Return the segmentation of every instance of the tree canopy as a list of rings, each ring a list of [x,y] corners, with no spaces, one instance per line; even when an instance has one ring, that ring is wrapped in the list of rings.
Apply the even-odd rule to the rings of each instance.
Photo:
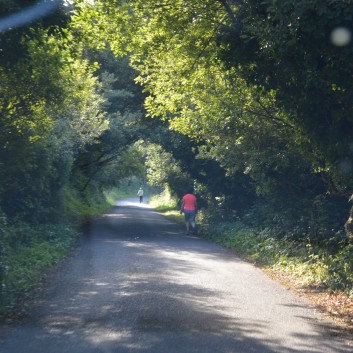
[[[229,233],[235,230],[236,238],[225,235],[227,243],[240,243],[245,252],[254,244],[254,249],[286,262],[294,253],[304,257],[305,264],[313,263],[314,271],[323,266],[327,275],[321,282],[333,289],[344,288],[352,292],[352,266],[353,210],[350,203],[353,192],[353,60],[353,0],[70,0],[64,1],[4,0],[0,9],[0,307],[11,302],[18,289],[32,287],[30,271],[39,272],[35,256],[43,257],[45,265],[61,256],[58,249],[69,249],[73,236],[66,224],[81,224],[89,215],[107,209],[106,190],[130,183],[123,179],[133,176],[137,180],[164,187],[178,200],[190,185],[194,185],[206,225],[216,224],[213,231],[217,237],[229,220]],[[313,244],[326,244],[317,254],[312,251]],[[22,10],[33,15],[24,22]],[[288,266],[298,266],[295,258]]]
[[[320,199],[320,206],[346,202],[352,191],[352,147],[351,142],[352,118],[351,80],[346,80],[352,74],[352,41],[336,45],[332,40],[335,30],[340,28],[350,35],[353,12],[351,1],[290,0],[284,1],[238,1],[216,0],[200,1],[180,0],[172,2],[167,0],[151,1],[118,1],[98,0],[92,4],[78,1],[72,26],[84,33],[88,43],[109,45],[116,55],[129,55],[131,65],[140,75],[135,79],[146,91],[145,109],[148,115],[167,121],[170,128],[193,139],[198,145],[198,158],[214,159],[224,168],[229,178],[236,178],[241,172],[253,181],[256,192],[283,215],[283,209],[288,211],[287,219],[293,219],[295,224],[302,217],[296,210],[307,210],[306,220],[316,209]],[[335,215],[335,222],[342,222],[342,216]],[[348,204],[341,210],[347,212]]]
[[[332,218],[336,228],[345,221],[349,206],[347,201],[352,192],[352,90],[350,77],[352,70],[352,43],[349,39],[353,13],[351,1],[290,0],[282,1],[181,0],[169,1],[76,0],[40,21],[0,35],[2,46],[12,49],[1,58],[3,135],[7,151],[18,148],[18,144],[26,144],[32,148],[19,148],[23,152],[42,144],[55,165],[60,159],[69,168],[62,180],[80,171],[81,189],[85,190],[95,179],[101,185],[117,185],[118,165],[123,166],[122,155],[142,172],[132,159],[135,154],[130,148],[139,138],[162,145],[165,153],[171,153],[179,170],[175,174],[167,163],[161,173],[167,172],[199,182],[210,190],[209,202],[222,196],[229,201],[228,205],[237,205],[236,198],[242,198],[242,212],[258,201],[274,212],[293,224],[304,217],[308,228],[315,218],[315,210],[339,204],[337,213]],[[332,39],[336,29],[346,30],[348,42],[335,44]],[[3,13],[16,10],[17,2],[9,2]],[[9,48],[14,37],[20,45],[15,48]],[[11,179],[12,172],[6,171],[2,177]],[[145,116],[158,119],[157,123],[150,122]],[[143,88],[142,94],[133,81]]]

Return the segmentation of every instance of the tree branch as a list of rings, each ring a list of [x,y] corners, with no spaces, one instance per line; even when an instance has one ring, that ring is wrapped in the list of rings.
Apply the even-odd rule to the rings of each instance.
[[[232,22],[234,27],[240,31],[242,29],[242,25],[239,23],[237,18],[235,15],[235,14],[227,0],[218,0],[224,8],[228,14]],[[234,5],[236,5],[235,3]]]

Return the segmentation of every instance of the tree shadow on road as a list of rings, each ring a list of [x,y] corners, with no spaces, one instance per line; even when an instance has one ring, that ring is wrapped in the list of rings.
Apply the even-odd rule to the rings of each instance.
[[[351,347],[335,346],[336,342],[322,339],[321,332],[308,333],[292,332],[291,342],[280,335],[269,335],[268,326],[272,324],[267,318],[257,319],[240,317],[241,298],[237,298],[237,293],[229,293],[225,283],[208,283],[208,274],[217,266],[237,263],[242,267],[242,261],[221,247],[198,238],[185,236],[180,227],[148,209],[129,207],[115,207],[108,213],[99,217],[92,222],[87,240],[63,267],[27,320],[10,333],[1,346],[1,353],[67,353],[123,353],[127,352],[180,353],[206,352],[229,353],[235,352],[248,353],[321,353],[325,352],[348,353]],[[234,280],[240,280],[235,273]],[[230,296],[233,301],[227,302]]]

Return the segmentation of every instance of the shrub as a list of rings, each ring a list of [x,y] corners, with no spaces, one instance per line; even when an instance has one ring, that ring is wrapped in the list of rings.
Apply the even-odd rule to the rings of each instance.
[[[156,209],[158,211],[163,212],[168,211],[177,210],[180,205],[178,205],[178,201],[175,197],[171,196],[171,194],[168,188],[164,188],[166,189],[161,193],[157,195],[152,196],[149,200],[150,205]]]
[[[39,281],[41,277],[48,269],[56,264],[67,254],[74,244],[78,236],[76,231],[64,225],[55,225],[31,227],[22,225],[17,228],[15,226],[1,227],[2,231],[5,235],[2,248],[1,267],[2,271],[1,275],[0,308],[0,314],[4,314],[9,310],[14,307],[17,302],[27,296],[34,288]],[[15,245],[5,240],[13,239],[12,232],[19,234],[23,231],[26,231],[25,241]]]
[[[318,243],[312,244],[309,239],[300,241],[289,238],[278,238],[273,235],[271,228],[265,228],[261,230],[249,227],[239,222],[234,223],[214,223],[207,226],[203,230],[207,237],[219,243],[256,262],[272,268],[283,270],[291,273],[303,282],[304,285],[311,285],[323,287],[333,290],[342,290],[352,294],[353,292],[353,245],[345,243],[334,238]]]

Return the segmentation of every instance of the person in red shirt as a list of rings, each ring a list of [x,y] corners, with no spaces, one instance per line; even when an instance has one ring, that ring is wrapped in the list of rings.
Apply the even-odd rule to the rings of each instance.
[[[184,195],[182,199],[181,204],[180,213],[184,213],[185,220],[187,233],[188,235],[190,232],[190,227],[193,234],[195,234],[196,230],[196,223],[197,203],[197,199],[195,195],[193,193],[193,189],[190,189],[187,194]]]

